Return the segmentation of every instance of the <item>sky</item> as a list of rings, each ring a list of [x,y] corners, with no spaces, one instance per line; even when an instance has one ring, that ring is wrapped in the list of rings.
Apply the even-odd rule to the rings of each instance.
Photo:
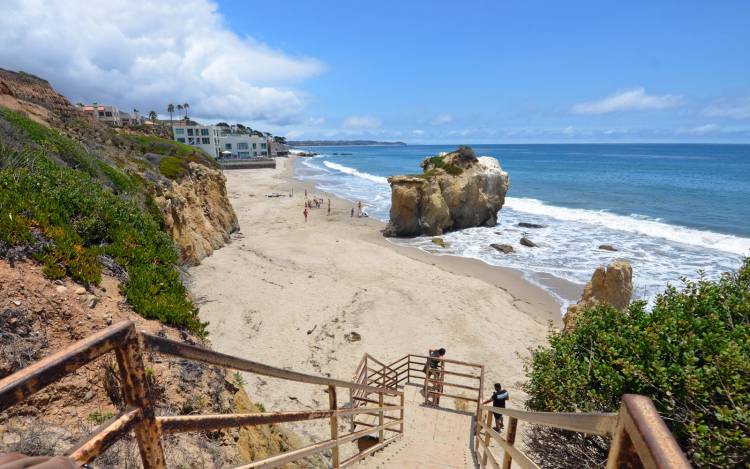
[[[399,140],[411,143],[686,142],[750,143],[750,1],[701,1],[470,1],[319,1],[165,0],[154,2],[111,0],[92,8],[90,1],[3,0],[3,14],[0,18],[0,68],[30,72],[48,80],[72,101],[112,103],[123,109],[154,110],[166,118],[167,103],[189,103],[191,118],[207,122],[237,122],[293,139],[356,139]]]

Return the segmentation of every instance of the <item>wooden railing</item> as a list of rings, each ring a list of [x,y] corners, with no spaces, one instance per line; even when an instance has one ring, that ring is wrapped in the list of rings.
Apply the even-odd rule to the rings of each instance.
[[[64,453],[82,465],[91,462],[119,438],[133,430],[135,434],[144,468],[165,468],[165,462],[161,439],[164,434],[322,419],[330,419],[330,439],[244,465],[240,468],[272,468],[313,455],[330,452],[332,467],[337,468],[350,465],[401,436],[403,432],[403,394],[394,387],[377,386],[316,376],[277,368],[199,347],[136,331],[132,321],[123,321],[75,343],[5,378],[0,381],[0,412],[20,402],[54,382],[107,353],[114,352],[117,359],[125,405],[119,414],[99,427],[79,444]],[[153,404],[147,390],[142,350],[174,356],[266,376],[327,387],[330,408],[321,410],[230,414],[172,416],[156,416]],[[338,418],[373,413],[379,417],[379,423],[366,429],[338,435]],[[341,461],[339,451],[342,445],[377,432],[379,440],[376,448]],[[369,396],[377,395],[377,408],[361,405],[338,408],[337,388],[349,389],[351,393],[364,393]],[[394,426],[399,426],[401,433],[386,440],[383,432]],[[400,397],[400,405],[385,405],[384,396]],[[388,412],[400,412],[400,418],[385,420]]]
[[[487,406],[481,406],[477,426],[480,430],[475,441],[475,448],[481,460],[481,468],[485,468],[488,463],[495,469],[500,469],[500,465],[491,451],[490,443],[494,440],[504,452],[502,469],[510,469],[512,461],[523,469],[538,469],[538,465],[514,445],[519,420],[538,425],[595,435],[612,436],[607,465],[607,469],[623,468],[684,469],[692,468],[690,464],[648,397],[637,395],[624,395],[619,413],[567,413],[533,412]],[[505,438],[493,429],[493,413],[499,413],[509,418]]]

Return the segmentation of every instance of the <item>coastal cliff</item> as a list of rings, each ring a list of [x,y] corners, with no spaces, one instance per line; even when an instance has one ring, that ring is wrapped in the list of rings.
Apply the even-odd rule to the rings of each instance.
[[[145,209],[156,205],[162,224],[175,243],[183,264],[194,265],[230,240],[229,235],[239,229],[236,216],[227,196],[224,177],[214,160],[197,149],[163,138],[164,130],[161,126],[146,126],[124,129],[113,129],[87,116],[54,89],[47,81],[29,74],[0,70],[0,141],[14,149],[44,148],[46,157],[58,164],[86,172],[101,184],[128,199],[135,199]]]
[[[384,232],[385,237],[404,237],[424,235],[440,235],[447,231],[479,226],[495,226],[497,219],[497,213],[504,203],[509,186],[508,174],[502,170],[497,160],[490,157],[476,157],[472,149],[468,147],[461,147],[456,151],[425,159],[422,164],[423,174],[408,176],[393,176],[388,178],[392,191],[392,201],[389,222]]]
[[[180,180],[170,183],[153,185],[154,201],[161,212],[164,220],[164,226],[180,251],[182,260],[188,264],[195,265],[228,242],[230,234],[239,229],[237,218],[227,196],[224,174],[219,170],[190,162],[185,175]]]

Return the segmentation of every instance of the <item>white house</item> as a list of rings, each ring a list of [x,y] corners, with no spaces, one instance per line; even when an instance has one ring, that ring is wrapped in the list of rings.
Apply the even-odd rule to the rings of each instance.
[[[219,143],[218,139],[219,135],[218,130],[215,126],[189,125],[183,124],[175,124],[173,127],[173,136],[176,141],[200,148],[205,152],[215,158],[220,156],[219,149]]]
[[[268,138],[250,134],[235,127],[208,125],[210,126],[175,124],[172,129],[176,141],[200,148],[210,155],[216,158],[239,158],[268,157],[269,153]]]

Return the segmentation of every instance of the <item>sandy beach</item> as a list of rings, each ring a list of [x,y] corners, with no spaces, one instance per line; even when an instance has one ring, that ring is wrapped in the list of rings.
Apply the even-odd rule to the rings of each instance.
[[[485,393],[490,393],[491,382],[500,381],[511,391],[511,406],[522,406],[523,398],[518,384],[524,377],[522,361],[529,348],[543,343],[550,323],[561,325],[559,305],[543,290],[525,281],[518,272],[488,266],[478,261],[448,256],[436,256],[411,248],[396,247],[380,235],[384,224],[372,219],[349,217],[354,204],[315,191],[310,185],[293,179],[293,159],[279,159],[277,169],[235,170],[226,172],[228,193],[239,218],[241,232],[234,235],[232,242],[190,270],[192,294],[200,305],[202,319],[209,321],[210,339],[217,350],[275,366],[350,380],[360,358],[366,352],[387,363],[409,353],[423,354],[430,348],[445,346],[448,358],[486,364],[488,379]],[[321,387],[285,382],[249,375],[245,377],[250,396],[269,410],[287,410],[325,407],[328,401]],[[331,216],[327,215],[325,205],[311,211],[307,223],[303,216],[305,193],[331,200]],[[279,192],[286,196],[269,199],[265,194]],[[361,335],[361,340],[351,341],[351,332]]]

